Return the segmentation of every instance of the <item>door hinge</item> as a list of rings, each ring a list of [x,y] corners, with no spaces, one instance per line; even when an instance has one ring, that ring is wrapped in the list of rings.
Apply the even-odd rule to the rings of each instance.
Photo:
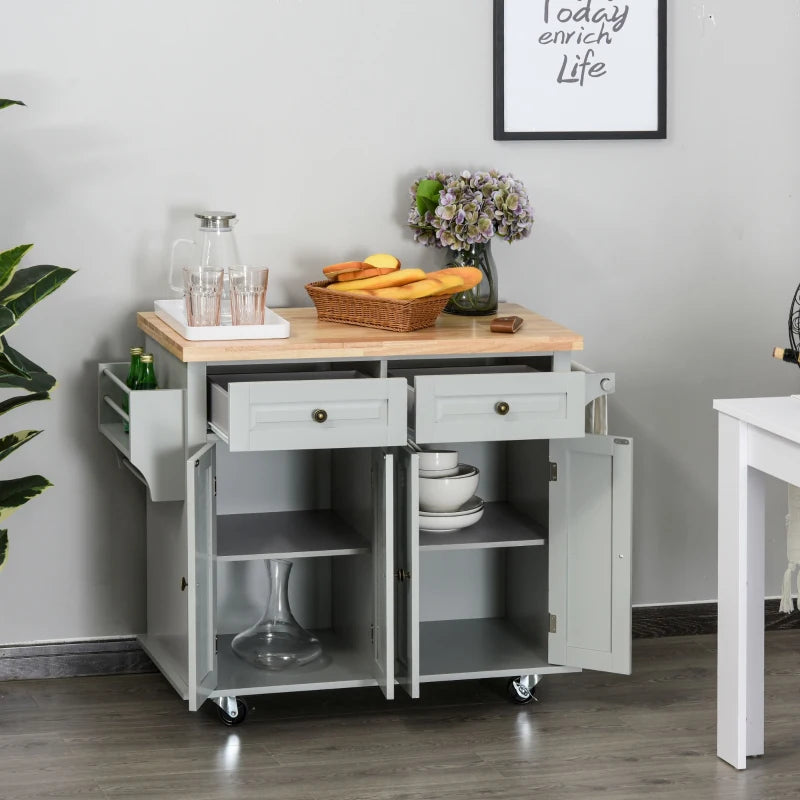
[[[370,624],[370,641],[373,645],[375,641],[375,626],[374,624]]]
[[[217,495],[217,481],[216,474],[213,478],[213,494],[215,498]]]
[[[215,635],[215,655],[218,654],[219,636],[217,635]]]
[[[553,614],[549,614],[549,633],[553,633],[553,634],[557,633],[557,616]]]
[[[558,478],[558,468],[557,463],[553,462],[549,462],[549,482],[557,482]]]
[[[407,581],[411,579],[411,575],[410,571],[404,569],[400,569],[396,571],[395,576],[398,581],[401,582]]]

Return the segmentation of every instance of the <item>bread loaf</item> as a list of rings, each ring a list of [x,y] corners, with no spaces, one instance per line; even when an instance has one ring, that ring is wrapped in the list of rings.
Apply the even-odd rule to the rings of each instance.
[[[463,286],[455,291],[464,291],[472,288],[482,281],[483,274],[479,268],[467,266],[465,267],[448,267],[428,274],[428,277],[435,277],[456,275],[462,280]]]
[[[395,287],[426,278],[424,271],[420,269],[398,269],[386,274],[358,280],[345,281],[332,283],[327,288],[332,291],[345,292],[356,290],[377,289],[387,287]]]
[[[375,289],[371,291],[372,296],[388,299],[407,300],[425,297],[437,294],[452,293],[460,289],[456,288],[462,285],[461,277],[454,275],[447,276],[429,276],[402,286],[397,286]]]
[[[365,263],[360,261],[348,261],[333,264],[323,267],[323,273],[327,278],[332,279],[341,274],[358,270],[371,268],[371,265]]]
[[[394,269],[400,269],[401,263],[394,255],[383,253],[379,253],[371,255],[364,259],[365,263],[379,268]]]
[[[396,270],[398,268],[387,268],[369,267],[349,272],[340,273],[336,275],[336,280],[340,282],[343,281],[356,280],[363,279],[380,275],[387,274]]]

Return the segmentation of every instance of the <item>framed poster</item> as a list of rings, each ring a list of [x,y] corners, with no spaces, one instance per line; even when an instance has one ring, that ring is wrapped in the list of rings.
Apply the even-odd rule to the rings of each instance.
[[[601,139],[666,138],[666,0],[494,0],[494,139]]]

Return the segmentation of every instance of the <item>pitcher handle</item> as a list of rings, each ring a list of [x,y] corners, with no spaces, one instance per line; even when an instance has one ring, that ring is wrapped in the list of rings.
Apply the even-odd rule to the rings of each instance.
[[[172,246],[171,255],[169,277],[169,286],[173,291],[183,293],[183,285],[176,286],[173,281],[175,262],[175,250],[178,245],[183,243],[187,243],[191,245],[195,244],[193,240],[183,238],[179,238],[173,242]]]

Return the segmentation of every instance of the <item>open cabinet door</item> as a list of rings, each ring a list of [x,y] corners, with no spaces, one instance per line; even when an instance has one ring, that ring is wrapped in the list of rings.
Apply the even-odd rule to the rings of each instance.
[[[397,449],[396,490],[395,496],[396,542],[396,603],[398,636],[397,680],[411,698],[419,698],[419,684],[420,663],[419,634],[420,625],[419,596],[420,565],[419,560],[419,485],[418,474],[419,456],[410,447]]]
[[[381,449],[373,453],[372,471],[375,515],[374,520],[373,568],[375,601],[373,637],[375,676],[387,700],[394,699],[394,668],[395,664],[394,641],[394,547],[393,486],[394,478],[393,455]]]
[[[631,634],[632,442],[629,438],[587,435],[584,439],[550,441],[549,608],[550,612],[549,661],[555,664],[626,674],[631,673]]]
[[[188,666],[189,678],[188,697],[190,710],[197,710],[217,686],[217,670],[215,620],[216,584],[214,562],[216,546],[215,451],[215,443],[209,443],[196,452],[186,463],[187,477],[187,497],[186,501],[188,556]]]

